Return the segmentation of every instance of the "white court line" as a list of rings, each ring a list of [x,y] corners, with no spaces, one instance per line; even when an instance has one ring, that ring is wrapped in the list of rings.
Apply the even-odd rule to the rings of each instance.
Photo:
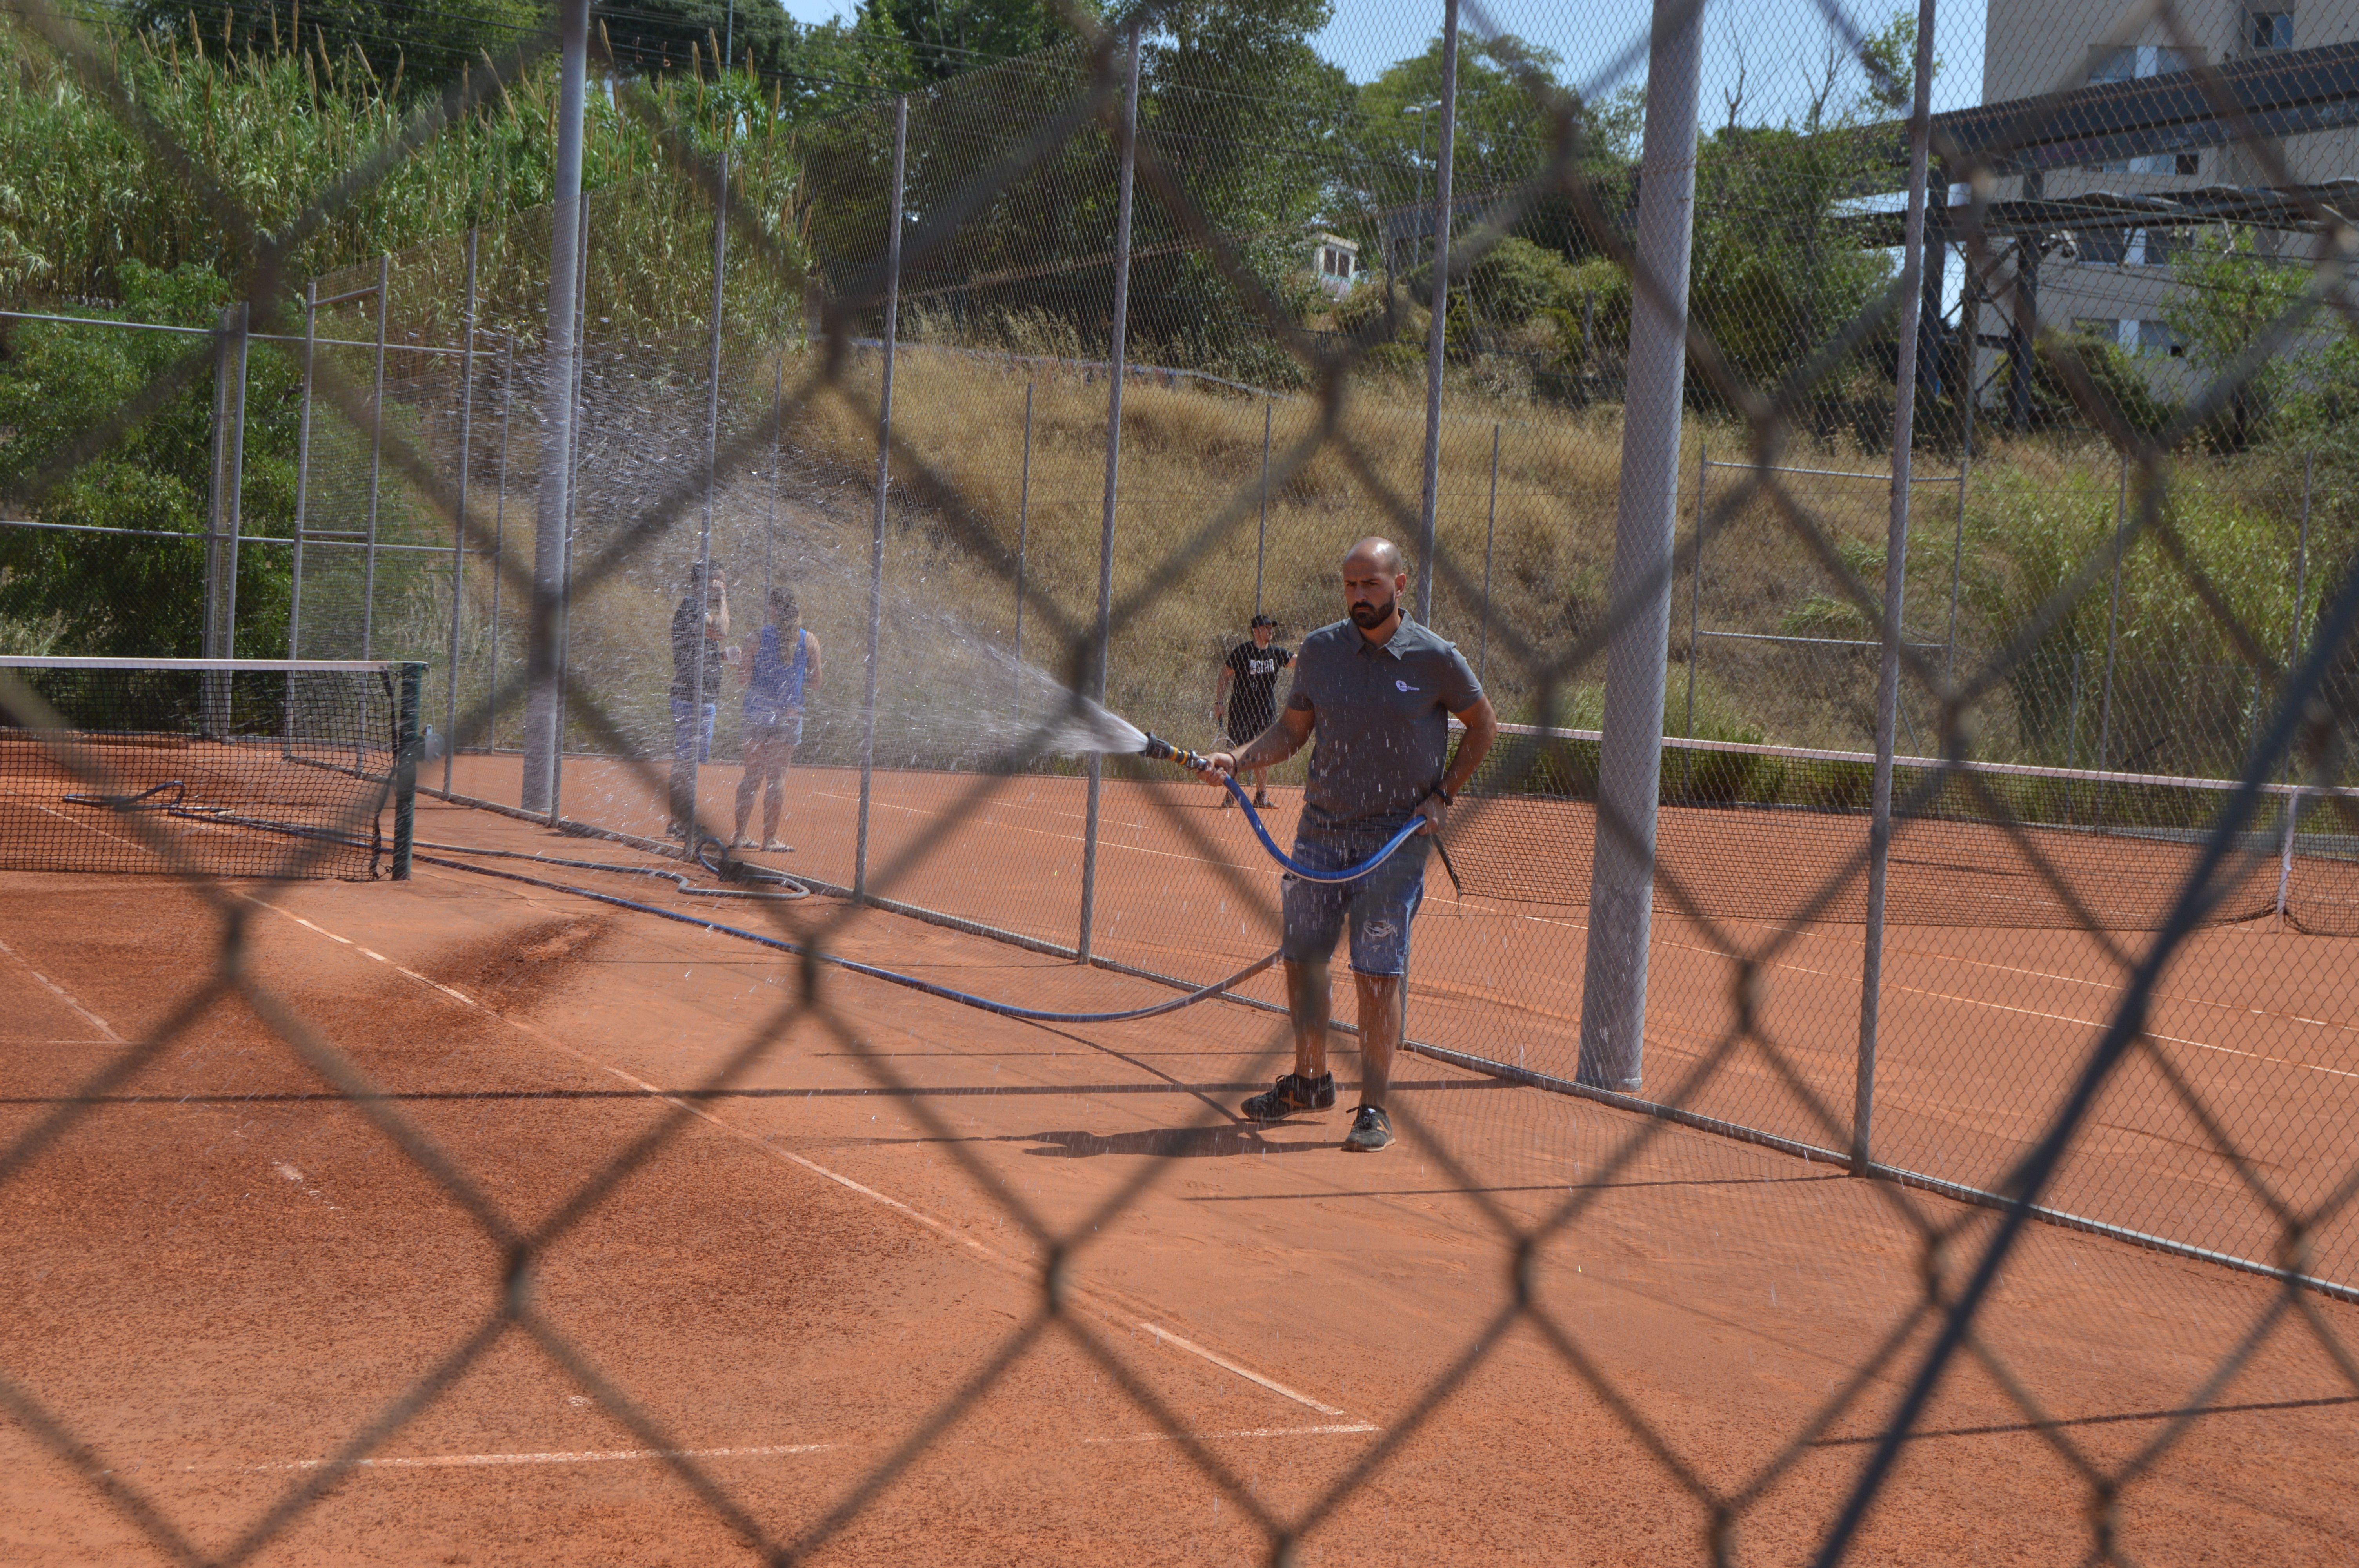
[[[840,1444],[817,1443],[780,1445],[694,1449],[550,1452],[364,1458],[353,1463],[353,1469],[421,1469],[605,1463],[692,1458],[784,1456],[827,1451]],[[321,1458],[244,1466],[189,1465],[190,1470],[232,1468],[253,1472],[315,1471],[332,1463]]]
[[[75,1013],[99,1031],[109,1044],[125,1044],[124,1038],[103,1020],[83,1005],[62,987],[35,968],[4,941],[0,941],[0,953],[9,957]]]
[[[1382,1430],[1372,1423],[1352,1422],[1298,1427],[1242,1429],[1218,1432],[1196,1432],[1180,1434],[1156,1433],[1111,1437],[1083,1439],[1083,1444],[1092,1445],[1169,1442],[1180,1441],[1181,1435],[1190,1441],[1364,1433]]]
[[[622,1068],[592,1056],[549,1033],[380,956],[270,902],[242,892],[239,896],[313,932],[353,946],[402,975],[511,1027],[563,1054],[599,1069],[768,1153],[871,1199],[1020,1278],[1032,1281],[1038,1274],[1029,1265],[983,1244],[953,1226],[792,1151],[778,1149],[763,1137],[726,1121],[704,1108],[663,1093],[658,1087]],[[1154,1335],[1158,1344],[1167,1343],[1320,1414],[1349,1420],[1347,1413],[1144,1320],[1133,1318],[1110,1304],[1092,1298],[1097,1293],[1075,1283],[1067,1287],[1067,1300],[1085,1305],[1106,1320]]]

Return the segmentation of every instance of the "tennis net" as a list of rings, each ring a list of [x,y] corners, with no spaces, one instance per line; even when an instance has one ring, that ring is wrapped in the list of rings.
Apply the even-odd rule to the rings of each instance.
[[[0,869],[47,871],[165,872],[240,878],[364,879],[408,875],[421,665],[366,662],[84,658],[0,656]]]
[[[1897,756],[1893,784],[1895,824],[1887,884],[1887,919],[1896,924],[1943,926],[2158,928],[2166,917],[2209,831],[2237,785],[2233,781]],[[1873,754],[1665,738],[1657,851],[1658,913],[1769,922],[1864,920]],[[1599,732],[1507,725],[1451,827],[1450,847],[1468,893],[1586,909],[1595,819]],[[2359,789],[2267,784],[2210,917],[2218,924],[2279,916],[2299,930],[2359,935]],[[1830,900],[1823,887],[1845,865],[1854,871]]]

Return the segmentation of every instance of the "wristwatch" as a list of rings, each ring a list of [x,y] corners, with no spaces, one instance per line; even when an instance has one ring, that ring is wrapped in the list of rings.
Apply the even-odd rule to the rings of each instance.
[[[1437,785],[1429,793],[1441,799],[1446,806],[1454,806],[1455,795],[1441,785]]]

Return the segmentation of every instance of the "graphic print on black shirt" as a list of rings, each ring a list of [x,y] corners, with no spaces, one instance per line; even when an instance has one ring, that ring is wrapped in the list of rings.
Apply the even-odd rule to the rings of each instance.
[[[1266,649],[1246,642],[1231,648],[1223,662],[1234,679],[1228,709],[1227,735],[1241,745],[1257,736],[1276,719],[1275,687],[1278,671],[1293,662],[1290,651],[1274,643]]]

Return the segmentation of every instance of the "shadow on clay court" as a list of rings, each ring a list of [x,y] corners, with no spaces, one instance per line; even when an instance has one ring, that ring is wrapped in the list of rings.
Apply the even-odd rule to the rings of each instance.
[[[1274,1141],[1255,1130],[1251,1124],[1242,1122],[1221,1126],[1145,1130],[1111,1135],[1082,1130],[1046,1131],[1009,1137],[996,1141],[1037,1144],[1024,1152],[1044,1158],[1086,1158],[1108,1155],[1144,1155],[1163,1158],[1207,1158],[1300,1152],[1335,1148],[1343,1134],[1340,1126],[1332,1135],[1304,1141]]]

